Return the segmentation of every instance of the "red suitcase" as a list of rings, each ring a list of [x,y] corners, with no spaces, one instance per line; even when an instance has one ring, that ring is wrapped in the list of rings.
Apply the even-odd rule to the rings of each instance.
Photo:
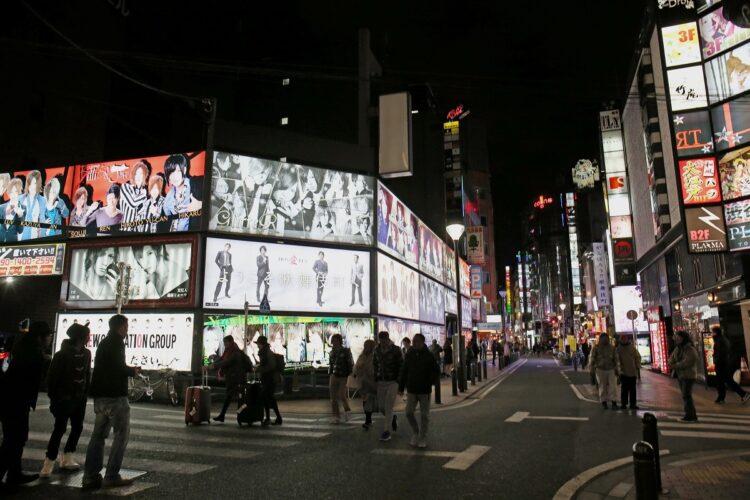
[[[185,402],[185,424],[199,424],[203,422],[210,423],[211,413],[211,393],[210,388],[207,383],[207,375],[204,371],[202,383],[204,384],[200,386],[191,386],[186,389]]]

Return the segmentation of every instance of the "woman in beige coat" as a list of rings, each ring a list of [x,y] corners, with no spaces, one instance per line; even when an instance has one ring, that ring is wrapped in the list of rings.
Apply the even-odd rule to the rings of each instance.
[[[622,409],[626,409],[629,401],[629,408],[635,410],[639,409],[636,403],[636,381],[638,377],[641,365],[641,358],[637,349],[631,341],[632,335],[622,334],[620,338],[619,342],[615,350],[617,363],[617,369],[620,378],[621,392],[621,405]]]
[[[618,410],[616,391],[616,367],[615,350],[610,341],[609,335],[605,333],[601,333],[599,338],[590,355],[589,368],[596,375],[599,391],[599,397],[604,409],[608,409],[608,401],[610,401],[613,409]]]
[[[374,366],[374,357],[375,343],[373,339],[368,339],[363,344],[364,350],[359,356],[354,366],[353,375],[359,388],[363,403],[363,407],[365,414],[365,423],[361,426],[367,431],[372,423],[372,414],[375,409],[377,386],[375,381]]]

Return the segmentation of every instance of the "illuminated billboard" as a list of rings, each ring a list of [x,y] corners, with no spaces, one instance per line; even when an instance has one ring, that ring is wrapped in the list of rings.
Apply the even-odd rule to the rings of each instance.
[[[682,197],[685,205],[690,205],[719,202],[721,201],[721,192],[719,186],[719,175],[714,158],[703,158],[691,160],[679,160],[679,168],[682,190]]]
[[[719,163],[719,171],[721,182],[721,187],[724,200],[731,200],[750,195],[750,148],[744,148],[731,152],[722,157]]]
[[[721,55],[711,60],[705,64],[705,71],[710,103],[718,102],[746,91],[750,90],[750,78],[746,77],[750,63],[750,44],[746,44]]]
[[[708,111],[695,111],[697,112],[679,113],[675,114],[673,118],[673,140],[678,157],[695,156],[693,155],[712,153],[714,145],[713,136]]]
[[[706,86],[704,82],[702,69],[699,65],[669,70],[667,71],[668,89],[668,93],[673,112],[698,108],[707,106]]]
[[[459,259],[460,273],[460,294],[469,297],[471,290],[471,285],[470,266],[467,262],[462,259]]]
[[[717,151],[724,151],[750,142],[750,99],[746,96],[744,96],[712,108],[711,115],[715,132],[714,134]]]
[[[695,22],[690,22],[666,27],[662,28],[662,34],[664,55],[667,67],[677,66],[700,62],[701,56],[697,26]]]
[[[455,252],[448,245],[444,245],[445,252],[444,261],[444,277],[443,282],[449,287],[455,289],[456,287],[456,263]]]
[[[60,275],[63,271],[65,244],[57,243],[46,244],[42,243],[36,245],[18,246],[0,246],[0,277],[41,276]]]
[[[378,252],[377,260],[378,264],[378,313],[385,315],[417,320],[419,319],[419,273]]]
[[[699,26],[701,46],[702,51],[705,58],[709,58],[733,47],[749,39],[750,39],[750,29],[739,27],[724,17],[723,6],[703,16],[699,20]]]
[[[750,248],[750,199],[736,202],[726,203],[724,204],[725,219],[728,241],[730,251]]]
[[[424,276],[420,276],[419,320],[424,322],[431,323],[444,324],[445,320],[445,290],[444,286]]]
[[[648,324],[643,318],[643,307],[640,286],[614,286],[611,290],[614,314],[615,330],[616,333],[631,333],[635,330],[637,332],[648,332]],[[631,320],[627,318],[627,312],[631,310],[636,311],[637,315],[636,320]]]
[[[710,206],[706,207],[685,208],[686,230],[688,238],[688,250],[692,253],[719,252],[727,250],[727,239],[722,206]]]
[[[419,251],[418,247],[419,229],[417,217],[390,191],[382,183],[378,182],[377,203],[377,239],[378,247],[386,252],[415,267],[419,266]]]
[[[429,275],[438,280],[443,281],[445,273],[443,264],[445,243],[431,230],[424,224],[420,220],[419,227],[419,250],[420,254],[419,265],[419,269]]]

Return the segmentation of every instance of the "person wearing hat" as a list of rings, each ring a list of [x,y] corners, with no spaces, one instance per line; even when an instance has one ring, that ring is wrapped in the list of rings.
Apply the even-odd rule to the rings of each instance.
[[[266,336],[259,336],[255,342],[259,349],[258,356],[260,361],[257,366],[256,370],[260,375],[265,413],[265,419],[261,424],[265,426],[270,425],[270,409],[274,410],[276,417],[273,425],[282,425],[282,420],[275,397],[275,391],[276,381],[278,374],[275,354],[271,350]]]
[[[23,334],[16,342],[12,351],[10,363],[0,386],[0,417],[2,421],[3,439],[0,449],[0,481],[7,476],[0,492],[6,494],[17,490],[19,485],[31,482],[38,478],[38,474],[23,474],[21,466],[23,451],[29,433],[29,410],[35,410],[45,357],[43,352],[49,344],[52,332],[48,324],[44,322],[33,322],[29,326],[28,332]]]
[[[83,427],[90,379],[91,353],[86,347],[90,334],[88,325],[72,324],[66,333],[69,338],[63,341],[60,349],[53,357],[47,376],[47,390],[50,402],[50,411],[55,418],[54,428],[49,440],[45,459],[39,475],[43,478],[49,477],[53,471],[58,454],[60,443],[70,420],[71,430],[58,465],[62,470],[73,471],[81,467],[73,458]]]

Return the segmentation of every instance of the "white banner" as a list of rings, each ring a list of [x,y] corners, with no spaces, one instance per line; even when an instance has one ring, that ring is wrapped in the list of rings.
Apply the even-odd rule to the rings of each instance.
[[[593,242],[593,258],[594,274],[596,290],[597,304],[599,309],[610,305],[609,294],[609,289],[610,281],[608,273],[608,265],[605,250],[604,243]]]

